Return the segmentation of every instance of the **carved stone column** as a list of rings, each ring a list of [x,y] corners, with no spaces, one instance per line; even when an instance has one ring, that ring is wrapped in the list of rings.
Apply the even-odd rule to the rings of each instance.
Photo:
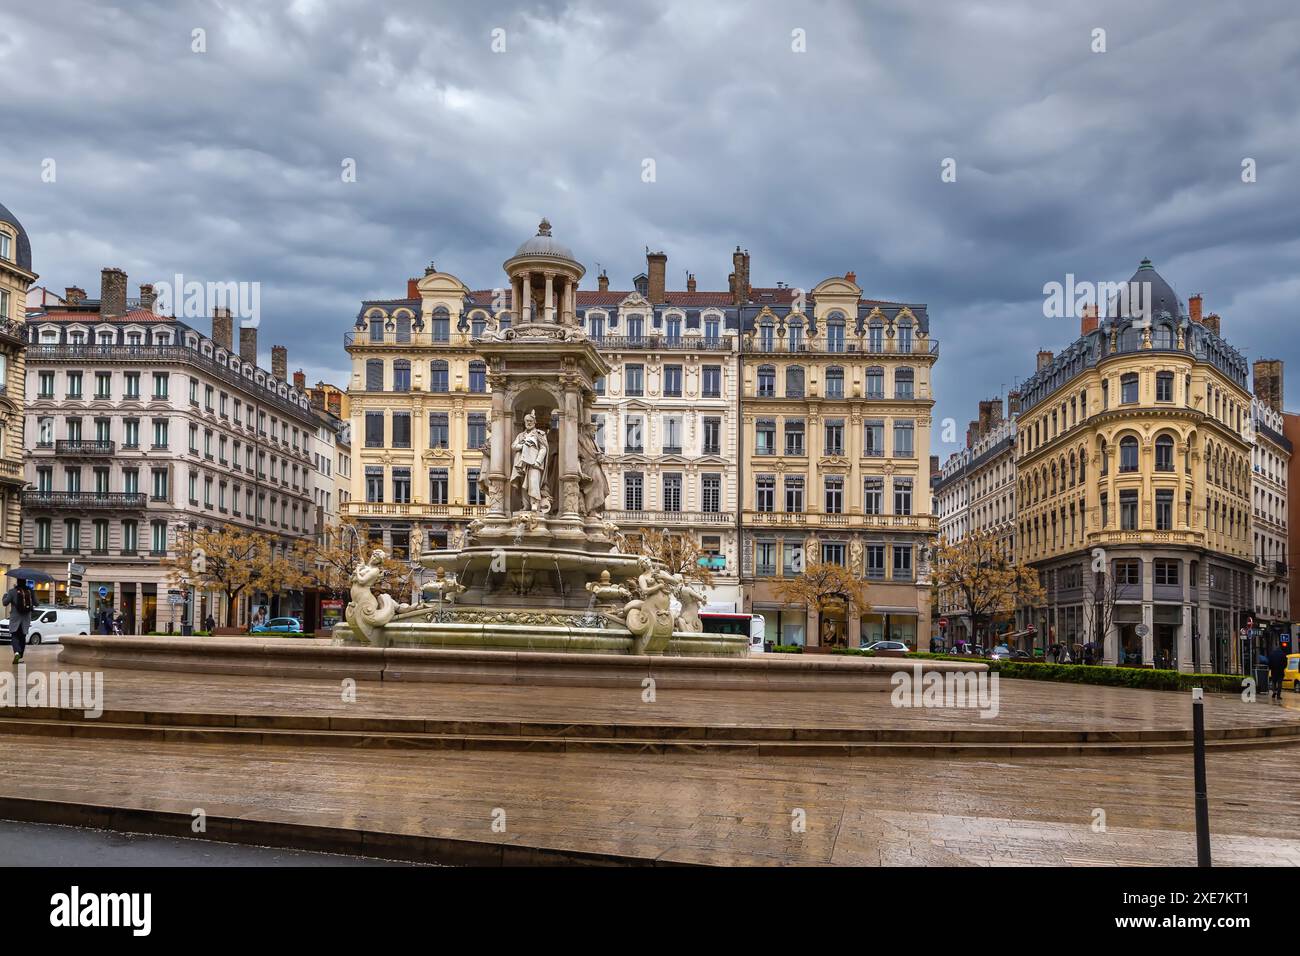
[[[544,312],[546,323],[552,323],[556,322],[555,310],[554,285],[555,274],[550,272],[544,273],[545,287]]]
[[[560,513],[562,517],[580,520],[582,516],[580,488],[581,470],[578,449],[578,431],[582,423],[582,402],[580,384],[575,376],[566,376],[563,381],[564,388],[563,397],[564,404],[561,417],[561,447],[560,451],[561,499]]]

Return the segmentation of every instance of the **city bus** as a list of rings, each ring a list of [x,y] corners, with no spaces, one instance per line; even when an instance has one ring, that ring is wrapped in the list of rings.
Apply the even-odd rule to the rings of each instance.
[[[700,611],[699,616],[703,631],[707,633],[716,633],[749,636],[750,654],[764,653],[765,620],[762,615],[716,611]]]

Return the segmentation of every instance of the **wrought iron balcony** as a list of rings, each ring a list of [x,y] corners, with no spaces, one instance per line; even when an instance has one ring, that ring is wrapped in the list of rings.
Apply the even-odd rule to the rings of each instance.
[[[735,526],[735,516],[733,512],[667,511],[649,510],[607,510],[604,514],[605,518],[633,531],[642,527],[651,528],[669,525],[677,526],[682,525]]]
[[[644,335],[597,335],[591,337],[598,349],[613,351],[632,350],[733,352],[733,338],[730,336],[719,338],[696,336],[668,336],[660,333]]]
[[[25,490],[22,496],[24,507],[59,509],[85,509],[102,510],[141,509],[146,506],[146,496],[142,493],[108,493]]]
[[[56,440],[55,445],[56,454],[98,457],[110,457],[114,455],[116,450],[116,442],[109,440],[81,439],[70,439],[68,440]]]

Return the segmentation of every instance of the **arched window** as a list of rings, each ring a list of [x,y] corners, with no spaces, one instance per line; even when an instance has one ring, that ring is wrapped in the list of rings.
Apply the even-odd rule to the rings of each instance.
[[[789,398],[794,397],[804,397],[804,369],[800,366],[792,366],[786,369],[786,376],[785,397]]]
[[[433,311],[431,333],[433,342],[448,342],[450,338],[450,321],[449,314],[445,307],[440,306]]]
[[[1153,331],[1153,347],[1157,349],[1170,349],[1174,348],[1175,342],[1175,337],[1173,329],[1170,325],[1162,323],[1156,326]]]
[[[774,328],[773,323],[769,320],[765,320],[759,325],[760,350],[764,352],[773,352],[775,347]]]
[[[369,319],[370,342],[382,342],[384,339],[384,320],[382,315],[378,314],[372,314]]]
[[[1174,441],[1169,435],[1160,435],[1155,442],[1155,471],[1172,472],[1174,468]]]
[[[803,322],[799,320],[794,320],[789,323],[787,331],[789,347],[789,351],[794,352],[802,351],[803,346],[803,335],[804,329]]]
[[[865,373],[865,381],[866,397],[880,399],[884,398],[884,370],[879,367],[868,367]]]
[[[393,390],[399,392],[405,392],[410,390],[411,384],[411,368],[410,361],[405,359],[394,360],[394,371]]]
[[[879,321],[872,321],[868,327],[868,351],[876,353],[883,351],[883,324]]]
[[[843,352],[845,348],[845,318],[843,314],[837,311],[829,314],[827,318],[827,351],[832,352]]]
[[[1132,436],[1127,436],[1120,440],[1120,449],[1119,470],[1122,473],[1138,471],[1138,440]]]
[[[445,393],[449,391],[449,369],[448,362],[444,360],[436,360],[431,363],[430,391],[436,393]]]
[[[471,318],[470,328],[472,337],[477,339],[482,337],[486,328],[486,321],[483,315],[479,314],[475,314]]]
[[[899,322],[897,327],[898,341],[898,352],[910,353],[913,348],[913,326],[911,321],[906,319]]]
[[[844,370],[840,367],[831,367],[827,369],[826,376],[825,394],[827,398],[844,398]]]
[[[396,326],[396,341],[400,343],[409,343],[411,339],[411,314],[404,311],[395,314]]]

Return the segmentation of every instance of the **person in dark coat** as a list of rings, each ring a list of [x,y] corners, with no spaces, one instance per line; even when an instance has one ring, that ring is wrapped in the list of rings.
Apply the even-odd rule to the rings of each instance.
[[[1279,644],[1269,654],[1267,660],[1270,676],[1270,682],[1273,698],[1280,700],[1282,695],[1282,682],[1287,662],[1288,655],[1286,649]]]
[[[4,594],[2,601],[4,607],[8,608],[10,640],[14,652],[13,663],[21,663],[25,652],[27,632],[30,626],[31,615],[36,604],[34,592],[27,586],[25,581],[17,580],[14,586]]]

